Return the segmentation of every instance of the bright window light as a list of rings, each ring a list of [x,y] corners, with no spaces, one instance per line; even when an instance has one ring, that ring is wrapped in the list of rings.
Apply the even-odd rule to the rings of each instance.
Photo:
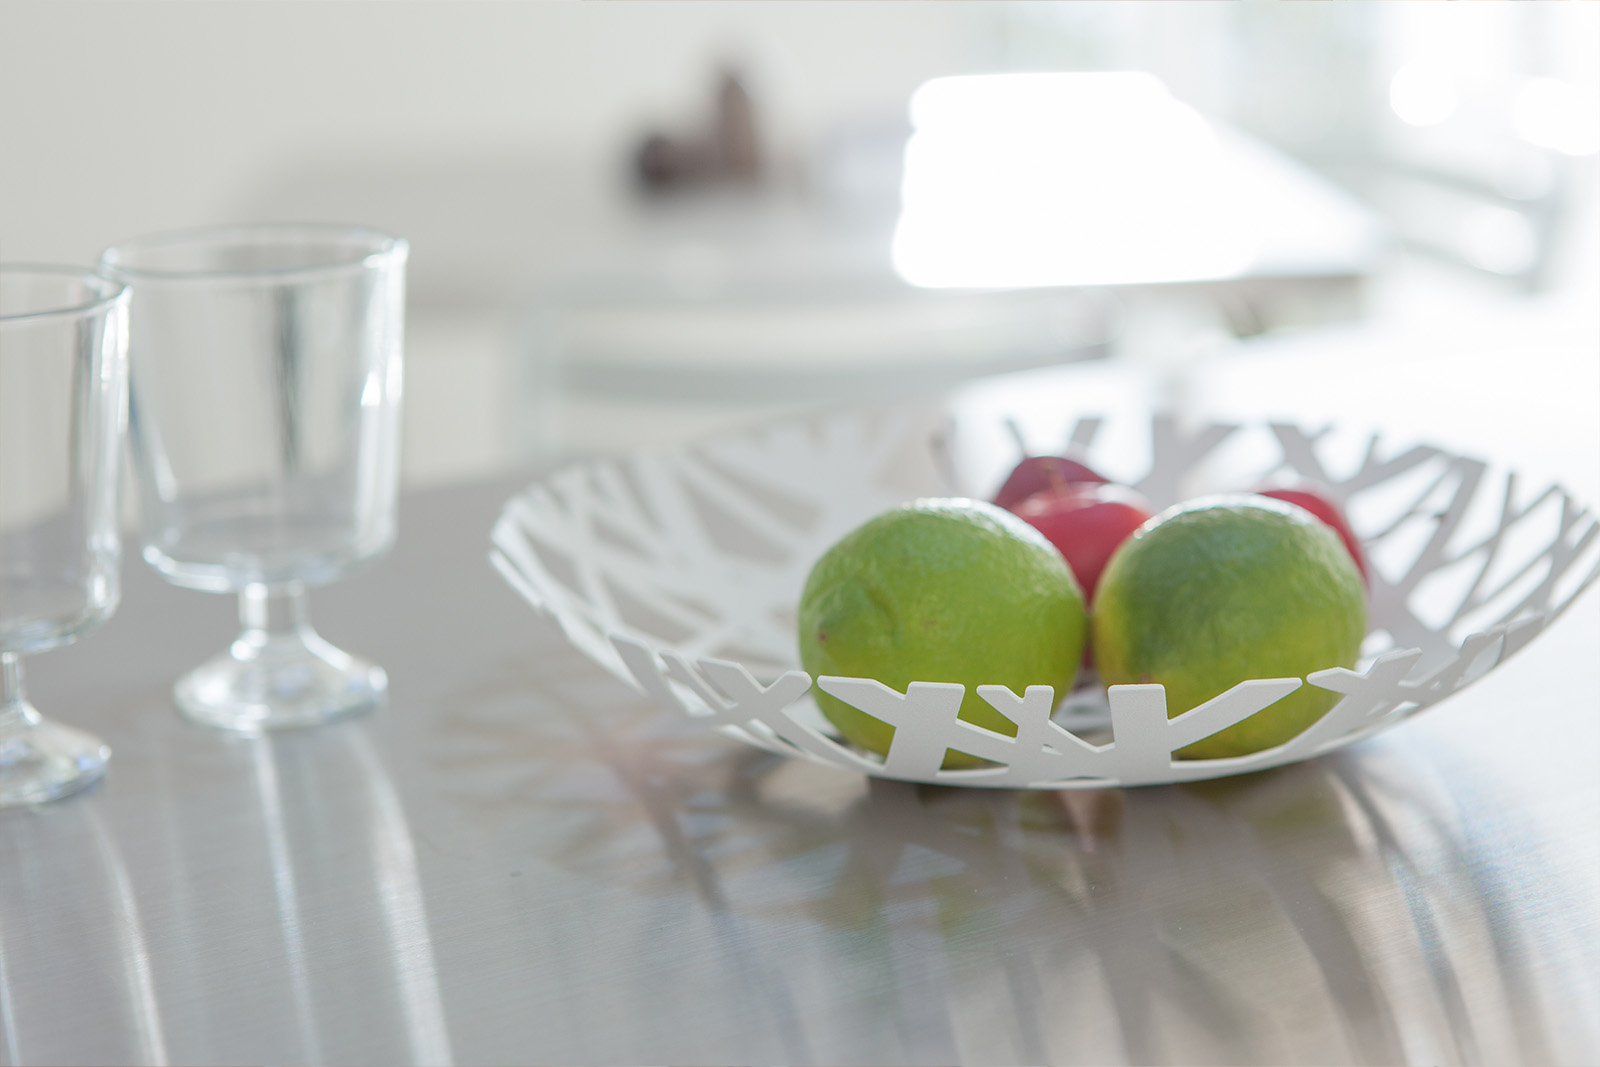
[[[1600,151],[1600,103],[1571,84],[1551,78],[1531,78],[1524,82],[1514,101],[1512,117],[1517,134],[1532,144],[1573,156],[1593,155]]]
[[[1251,261],[1258,245],[1243,198],[1214,131],[1200,114],[1171,96],[1162,82],[1148,73],[986,74],[935,79],[918,88],[909,105],[914,132],[906,147],[901,213],[893,243],[894,268],[908,283],[926,287],[1004,287],[1147,283],[1237,276]]]
[[[1421,61],[1413,61],[1401,67],[1391,80],[1389,97],[1392,110],[1405,123],[1418,127],[1438,125],[1450,119],[1459,107],[1459,97],[1455,82],[1449,71],[1437,65]]]

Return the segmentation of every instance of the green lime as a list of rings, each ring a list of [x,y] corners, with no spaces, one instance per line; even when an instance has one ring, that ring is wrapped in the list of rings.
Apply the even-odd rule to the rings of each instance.
[[[1180,714],[1249,678],[1298,677],[1332,666],[1354,667],[1366,630],[1366,606],[1361,575],[1335,531],[1298,506],[1254,495],[1205,497],[1167,510],[1137,531],[1111,559],[1099,585],[1092,625],[1095,663],[1106,685],[1158,682],[1166,687],[1169,716]],[[1303,730],[1333,706],[1338,695],[1307,685],[1248,719],[1182,750],[1186,758],[1211,758],[1239,755],[1282,744]]]
[[[871,678],[903,693],[911,681],[960,683],[967,687],[959,717],[974,724],[1014,737],[1016,727],[974,692],[978,684],[1003,684],[1020,694],[1030,685],[1050,685],[1063,698],[1075,679],[1088,628],[1082,593],[1059,552],[1030,525],[991,504],[965,499],[923,499],[874,517],[832,546],[811,569],[800,601],[798,626],[801,662],[810,674]],[[822,712],[850,742],[880,754],[887,752],[894,728],[818,690],[815,695]],[[947,757],[945,766],[972,766],[972,757]]]

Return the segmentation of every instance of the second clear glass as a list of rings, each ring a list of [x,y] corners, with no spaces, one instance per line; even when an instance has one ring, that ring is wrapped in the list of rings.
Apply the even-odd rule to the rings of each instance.
[[[230,648],[178,681],[174,693],[180,710],[196,721],[249,732],[314,725],[368,710],[382,701],[388,683],[383,669],[346,654],[320,638],[308,623],[306,589],[331,582],[386,553],[395,538],[406,242],[368,229],[319,226],[252,226],[186,231],[133,240],[107,250],[101,269],[132,287],[130,441],[138,482],[144,559],[170,582],[187,588],[240,595],[241,632]]]

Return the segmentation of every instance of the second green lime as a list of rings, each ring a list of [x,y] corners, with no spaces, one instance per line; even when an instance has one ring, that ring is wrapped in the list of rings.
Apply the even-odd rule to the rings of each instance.
[[[1201,498],[1173,508],[1152,519],[1119,548],[1104,573],[1095,602],[1093,637],[1097,668],[1106,685],[1158,682],[1165,686],[1169,716],[1181,714],[1244,680],[1304,676],[1322,668],[1355,666],[1366,631],[1364,580],[1334,530],[1298,506],[1266,497],[1240,494]],[[1306,729],[1334,705],[1338,694],[1306,685],[1257,714],[1183,749],[1186,759],[1238,756],[1282,744]]]

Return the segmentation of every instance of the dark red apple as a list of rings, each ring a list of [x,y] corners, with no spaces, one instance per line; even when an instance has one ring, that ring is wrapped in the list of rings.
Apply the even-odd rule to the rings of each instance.
[[[1257,494],[1273,498],[1297,505],[1308,511],[1333,529],[1339,536],[1355,562],[1364,582],[1370,585],[1368,565],[1360,543],[1351,529],[1340,508],[1325,496],[1309,486],[1275,487],[1255,490]]]
[[[1012,510],[1031,495],[1050,489],[1082,483],[1107,483],[1107,479],[1077,460],[1060,456],[1029,456],[1021,461],[1013,470],[995,495],[993,502],[1000,507]]]
[[[1117,548],[1153,514],[1150,504],[1142,495],[1123,486],[1106,483],[1080,482],[1044,490],[1030,496],[1009,510],[1035,527],[1062,553],[1083,591],[1086,604],[1091,602],[1102,572]]]

